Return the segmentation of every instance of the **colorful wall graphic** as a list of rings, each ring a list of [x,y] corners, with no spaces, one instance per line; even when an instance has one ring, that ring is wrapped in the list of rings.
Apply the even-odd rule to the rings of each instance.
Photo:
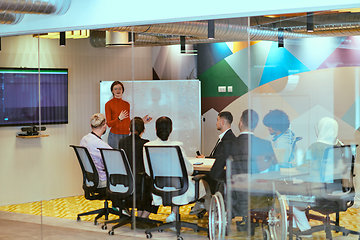
[[[324,38],[317,38],[286,40],[284,48],[278,48],[277,43],[267,41],[253,42],[249,48],[238,43],[227,43],[207,44],[198,47],[198,77],[201,81],[202,87],[202,115],[206,117],[213,116],[213,109],[217,112],[225,110],[231,111],[234,116],[233,131],[239,134],[237,127],[241,113],[244,109],[251,107],[259,113],[260,121],[255,134],[265,138],[269,138],[269,132],[262,123],[262,118],[272,109],[282,109],[289,115],[292,129],[297,136],[302,136],[303,140],[298,143],[300,149],[306,150],[311,143],[317,141],[314,127],[321,118],[326,116],[335,118],[339,124],[339,138],[348,143],[354,142],[356,131],[360,126],[360,37],[352,36],[350,37]],[[233,86],[233,92],[218,92],[218,86]],[[214,127],[207,125],[204,129]],[[250,58],[250,68],[248,63]]]
[[[235,99],[252,90],[262,85],[270,82],[290,75],[327,68],[350,66],[356,66],[360,63],[359,46],[360,37],[341,37],[337,38],[316,38],[289,40],[285,40],[285,48],[278,48],[277,43],[268,41],[251,42],[249,50],[246,43],[225,43],[203,44],[198,44],[198,77],[202,83],[202,97],[204,97],[202,107],[202,114],[212,108],[220,111],[226,106]],[[233,92],[219,93],[216,86],[229,86],[233,86]],[[250,71],[248,69],[248,55],[250,52]],[[218,101],[217,97],[221,97],[221,101]]]
[[[254,134],[264,138],[269,138],[269,133],[261,121],[265,114],[274,109],[282,109],[289,115],[291,122],[291,127],[295,134],[304,138],[297,144],[304,152],[310,144],[316,141],[314,126],[320,118],[327,116],[335,118],[339,124],[339,138],[349,143],[354,141],[357,130],[360,126],[360,37],[354,36],[347,37],[334,37],[285,40],[285,48],[278,48],[277,43],[268,41],[251,42],[250,46],[245,42],[197,44],[198,56],[180,54],[180,46],[153,47],[153,65],[154,79],[181,79],[198,78],[201,82],[201,94],[202,98],[201,109],[202,116],[207,120],[203,125],[203,149],[205,154],[211,149],[219,133],[214,126],[218,112],[225,110],[231,111],[234,116],[233,131],[239,135],[238,124],[241,111],[249,107],[254,108],[260,114],[260,122]],[[218,92],[218,86],[233,86],[233,92]]]

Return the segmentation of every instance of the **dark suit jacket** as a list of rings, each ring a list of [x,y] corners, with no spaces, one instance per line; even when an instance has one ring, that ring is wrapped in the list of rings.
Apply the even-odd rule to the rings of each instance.
[[[217,148],[215,144],[216,149],[212,151],[212,154],[207,158],[216,158],[219,154],[223,152],[223,146],[224,142],[229,141],[235,138],[237,138],[236,137],[230,128],[224,135],[220,142],[219,141]],[[216,194],[215,193],[218,181],[215,180],[208,175],[203,179],[208,182],[210,189],[212,194]]]
[[[136,192],[136,202],[138,210],[145,210],[150,212],[156,214],[159,206],[154,206],[150,203],[152,203],[152,198],[150,188],[150,181],[145,179],[144,186],[141,185],[141,181],[143,176],[138,173],[145,173],[144,165],[143,160],[143,145],[150,141],[146,139],[142,139],[138,134],[135,134],[135,151],[133,151],[132,143],[133,139],[133,135],[131,135],[121,139],[119,142],[119,149],[123,149],[125,152],[129,161],[132,170],[135,177],[136,184],[135,188]],[[132,200],[133,196],[129,196],[127,200],[128,204],[125,207],[132,207]],[[135,152],[135,172],[133,166],[133,155]],[[143,187],[144,191],[142,193],[142,188]]]
[[[209,174],[211,178],[216,179],[225,179],[225,173],[224,168],[226,164],[226,160],[230,155],[234,160],[232,170],[232,174],[247,173],[258,173],[263,171],[267,169],[272,170],[277,163],[277,161],[270,141],[265,140],[257,137],[252,134],[241,134],[232,140],[224,141],[222,147],[221,152],[219,152]],[[251,163],[248,167],[248,157],[250,155]],[[251,141],[251,149],[249,153],[249,141]]]
[[[215,158],[219,152],[223,151],[221,150],[223,146],[223,142],[226,141],[234,139],[236,137],[230,128],[224,135],[220,142],[219,141],[217,148],[215,144],[216,149],[214,150],[216,151],[211,151],[214,152],[207,157],[209,158]]]

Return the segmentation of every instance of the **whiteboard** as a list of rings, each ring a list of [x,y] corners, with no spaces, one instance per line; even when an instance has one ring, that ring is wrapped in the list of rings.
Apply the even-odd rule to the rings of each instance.
[[[135,116],[143,117],[148,114],[154,119],[145,125],[145,131],[142,137],[151,141],[157,139],[155,128],[156,119],[162,116],[166,116],[172,119],[173,125],[173,130],[170,136],[170,140],[183,142],[183,148],[188,156],[195,156],[195,152],[201,148],[200,94],[200,81],[196,80],[163,80],[155,81],[121,81],[124,85],[124,91],[122,99],[130,103],[130,115],[131,119]],[[100,81],[100,112],[105,115],[105,104],[113,97],[110,88],[113,81]],[[107,142],[107,133],[102,137]]]

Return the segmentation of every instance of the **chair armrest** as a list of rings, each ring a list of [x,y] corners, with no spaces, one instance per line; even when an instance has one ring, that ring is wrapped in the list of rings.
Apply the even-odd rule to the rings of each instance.
[[[193,176],[192,180],[196,181],[195,182],[195,200],[199,199],[199,181],[207,175],[204,174],[200,174]]]
[[[193,175],[192,181],[193,179],[196,183],[197,180],[197,182],[201,179],[202,179],[207,175],[205,174],[198,174],[194,176]]]

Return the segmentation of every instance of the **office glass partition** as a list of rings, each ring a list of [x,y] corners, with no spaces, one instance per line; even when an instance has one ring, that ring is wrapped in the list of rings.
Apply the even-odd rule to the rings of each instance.
[[[144,65],[140,63],[141,59],[135,57],[133,68],[134,75],[133,84],[127,89],[131,89],[131,93],[129,92],[126,97],[131,101],[131,119],[138,117],[145,119],[145,130],[141,138],[149,140],[152,144],[156,141],[160,144],[165,144],[171,140],[175,145],[182,144],[182,148],[186,155],[186,159],[195,158],[196,151],[201,151],[200,137],[201,132],[200,117],[200,98],[201,84],[196,78],[196,54],[192,53],[193,46],[187,43],[185,53],[181,53],[180,38],[177,44],[158,46],[149,44],[147,47],[135,46],[133,51],[150,51],[151,55],[151,65]],[[169,141],[161,141],[158,137],[156,129],[156,123],[158,119],[163,117],[167,117],[172,121],[171,128],[167,130],[169,135],[165,137]],[[172,211],[171,206],[163,206],[161,203],[156,212],[150,214],[149,219],[162,222],[166,222]],[[149,177],[147,177],[145,183],[144,195],[149,195],[150,199],[144,197],[144,204],[152,203]],[[167,228],[163,234],[156,231],[151,233],[154,237],[162,237],[159,233],[170,238],[176,238],[176,234]],[[193,205],[180,206],[180,212],[185,219],[189,218],[188,213]],[[165,169],[176,167],[171,164],[169,166],[159,166]],[[142,223],[138,221],[135,223],[141,227]],[[137,183],[136,188],[142,187],[140,183]],[[159,197],[154,204],[159,205]],[[145,73],[151,73],[151,75],[141,76]],[[171,162],[171,156],[165,156],[170,158],[166,161]],[[174,221],[174,216],[171,214],[171,221]],[[192,222],[195,216],[190,216]],[[193,232],[187,228],[186,232]],[[163,36],[163,42],[167,38]],[[136,146],[140,143],[136,140]],[[169,123],[167,119],[165,125]],[[137,191],[138,195],[142,191]],[[137,232],[143,237],[142,233]],[[123,84],[129,84],[127,81]],[[158,131],[164,131],[163,128]],[[157,165],[153,168],[159,168]],[[147,171],[148,176],[151,173]],[[206,222],[201,224],[205,226]],[[148,226],[154,226],[154,223]]]
[[[247,153],[246,157],[242,156],[237,145],[227,148],[232,157],[226,166],[225,185],[219,187],[220,194],[213,195],[215,210],[203,216],[189,215],[194,203],[180,208],[183,219],[206,227],[214,216],[223,220],[213,222],[217,227],[216,233],[244,239],[252,235],[258,238],[285,238],[289,228],[286,222],[290,210],[303,216],[306,207],[316,207],[318,194],[307,186],[324,183],[330,184],[328,176],[322,174],[323,169],[329,169],[329,165],[319,165],[317,170],[312,169],[315,159],[311,158],[314,145],[328,144],[330,136],[334,144],[352,145],[359,142],[358,130],[360,123],[358,115],[359,81],[357,36],[320,37],[316,35],[295,36],[286,28],[287,16],[277,16],[270,22],[283,30],[263,31],[251,17],[225,21],[239,21],[245,29],[245,36],[237,37],[228,42],[202,43],[195,45],[186,45],[186,52],[181,54],[181,45],[159,46],[135,46],[96,48],[89,43],[89,39],[67,39],[65,47],[60,47],[57,39],[40,39],[29,36],[6,37],[2,39],[2,67],[69,68],[69,123],[64,125],[49,125],[44,133],[47,137],[24,139],[15,137],[21,126],[0,128],[4,149],[0,178],[5,182],[11,181],[11,185],[3,184],[3,193],[0,202],[0,218],[7,221],[16,219],[16,226],[30,227],[33,234],[45,239],[55,233],[54,226],[64,226],[60,232],[77,237],[81,235],[103,238],[113,225],[109,223],[106,231],[100,229],[106,218],[100,218],[98,227],[94,225],[94,215],[82,217],[80,222],[76,222],[77,214],[104,207],[104,201],[90,201],[85,199],[82,187],[82,173],[74,152],[68,145],[79,144],[81,138],[92,130],[89,125],[90,116],[102,110],[100,81],[126,81],[124,96],[132,103],[150,93],[152,106],[130,104],[129,118],[149,116],[152,120],[145,124],[145,132],[142,137],[151,141],[156,140],[155,125],[157,118],[166,115],[174,121],[170,140],[183,142],[187,157],[192,159],[198,149],[203,155],[210,155],[220,133],[216,128],[218,112],[227,111],[233,114],[232,131],[237,136],[247,134],[251,139],[243,150]],[[132,231],[129,225],[114,230],[114,239],[129,235],[144,238],[144,228],[149,228],[133,218],[135,227]],[[200,107],[189,100],[200,88],[201,108],[198,115],[202,124],[186,120],[187,112],[193,114],[195,109]],[[165,221],[171,212],[171,207],[160,206],[156,214],[151,214],[149,219]],[[188,229],[182,229],[183,238],[193,237],[206,238],[206,232],[195,233]],[[137,88],[140,81],[146,87],[147,81],[159,83],[160,87]],[[200,134],[202,128],[202,145],[189,144],[188,139],[195,140]],[[240,122],[241,116],[246,108],[256,111],[247,116]],[[357,195],[353,199],[355,204],[351,212],[357,220]],[[336,194],[346,194],[351,187],[348,183]],[[161,237],[175,238],[176,234],[167,230]],[[256,35],[269,34],[268,38],[252,41]],[[336,152],[328,150],[327,155],[334,163]],[[311,165],[311,177],[319,175],[317,179],[304,178]],[[200,79],[198,90],[190,84],[194,79]],[[325,238],[325,232],[313,233],[313,237]],[[135,200],[128,210],[140,209]],[[135,182],[134,200],[141,184]],[[168,82],[182,83],[174,87],[167,87]],[[332,135],[323,137],[323,126]],[[134,166],[137,159],[130,156],[129,163]],[[312,227],[319,224],[310,219],[309,223]],[[357,230],[356,220],[350,229]],[[340,217],[347,219],[349,210]],[[284,47],[278,45],[284,36]],[[350,154],[344,146],[344,156]],[[116,215],[109,215],[110,220],[116,219]],[[351,154],[355,153],[356,147],[351,147]],[[198,51],[195,56],[189,49]],[[107,143],[107,134],[102,138]],[[319,158],[324,159],[322,151]],[[172,111],[167,112],[165,105]],[[355,189],[358,181],[355,177]],[[297,189],[306,189],[299,193]],[[333,236],[341,234],[332,232]],[[355,161],[355,172],[358,167]]]
[[[312,235],[316,237],[325,237],[325,231],[314,232],[314,227],[321,223],[313,220],[314,216],[305,215],[305,210],[311,208],[316,216],[323,216],[324,210],[318,210],[336,198],[330,199],[335,194],[336,182],[347,183],[345,169],[352,167],[351,162],[346,160],[346,148],[356,157],[355,150],[358,143],[358,118],[359,76],[358,61],[352,57],[358,48],[355,44],[358,40],[356,36],[345,36],[323,37],[303,32],[302,36],[292,37],[289,29],[282,31],[274,30],[272,41],[266,40],[254,42],[254,29],[258,26],[249,24],[248,40],[245,48],[227,60],[239,77],[242,84],[248,89],[222,110],[232,112],[234,117],[233,128],[240,135],[226,155],[231,157],[226,166],[227,193],[224,198],[226,211],[220,212],[221,204],[215,205],[220,215],[225,213],[227,224],[222,225],[229,236],[237,236],[241,238],[256,237],[287,238],[287,233],[294,236]],[[337,194],[344,195],[350,193],[348,203],[351,205],[359,200],[355,192],[340,185]],[[273,25],[280,24],[286,29],[287,17],[278,16],[271,21]],[[341,146],[342,156],[338,156],[335,149],[329,156],[325,149],[334,145]],[[346,208],[344,210],[344,218],[358,218],[358,213]],[[248,67],[242,69],[233,63],[236,55],[238,62]],[[350,229],[358,231],[360,226],[354,225]],[[343,171],[342,177],[336,176],[337,171]],[[335,220],[335,214],[330,211],[330,218]],[[332,231],[333,237],[343,234]],[[279,43],[284,35],[283,46]],[[287,220],[293,223],[292,227],[288,225]],[[215,197],[214,203],[221,202]],[[342,164],[335,163],[340,158]],[[358,168],[355,160],[354,170]],[[335,188],[329,191],[330,186]],[[249,157],[244,157],[245,152]],[[355,177],[355,188],[357,181]]]
[[[41,150],[43,142],[41,138],[18,136],[27,132],[20,131],[22,127],[31,127],[27,124],[31,119],[33,124],[40,125],[38,116],[39,102],[39,44],[38,39],[31,36],[2,37],[1,66],[1,119],[2,125],[0,129],[1,135],[2,154],[0,172],[1,185],[0,210],[1,229],[2,235],[6,238],[17,234],[20,237],[33,236],[38,239],[42,239],[42,231],[41,227],[42,217],[42,201],[43,184],[44,178],[42,168],[44,160],[39,154]],[[26,73],[20,71],[19,67],[26,67],[33,69]]]

